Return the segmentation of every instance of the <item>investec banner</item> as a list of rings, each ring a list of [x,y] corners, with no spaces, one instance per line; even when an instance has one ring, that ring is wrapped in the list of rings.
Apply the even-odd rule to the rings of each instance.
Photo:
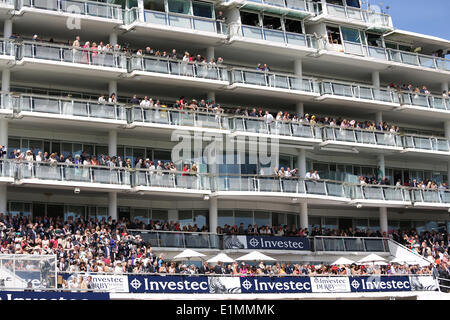
[[[367,277],[350,277],[351,291],[354,292],[383,292],[406,291],[411,291],[411,285],[409,276],[369,276]]]
[[[150,276],[128,275],[129,291],[131,293],[210,293],[209,281],[207,276]]]
[[[242,293],[312,293],[310,278],[306,277],[299,276],[297,277],[241,277],[241,287]]]
[[[100,274],[86,273],[88,274],[83,274],[84,280],[91,283],[92,289],[113,292],[129,292],[128,285],[128,277],[125,275],[104,275]],[[75,276],[78,279],[79,274],[71,274],[65,273],[60,275],[66,280],[70,283]]]
[[[224,249],[255,249],[278,250],[285,250],[306,251],[310,250],[309,240],[307,238],[297,237],[285,237],[263,236],[225,236],[224,239]]]
[[[109,300],[110,298],[109,293],[103,293],[83,292],[85,293],[77,292],[38,292],[16,291],[0,291],[0,300]]]

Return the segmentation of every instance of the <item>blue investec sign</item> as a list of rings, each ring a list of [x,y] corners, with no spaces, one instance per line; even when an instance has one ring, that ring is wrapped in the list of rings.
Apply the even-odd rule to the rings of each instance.
[[[247,248],[252,249],[257,249],[280,250],[303,250],[310,251],[309,241],[307,238],[297,237],[283,237],[261,236],[247,236]]]
[[[84,293],[78,292],[37,292],[15,291],[0,291],[0,300],[110,300],[109,293],[96,293],[88,292]]]
[[[382,292],[405,291],[411,291],[411,287],[410,280],[408,276],[370,276],[366,277],[350,277],[350,284],[352,292]]]
[[[129,292],[132,293],[209,293],[209,288],[208,277],[204,276],[136,276],[128,275],[129,287]]]
[[[241,277],[241,287],[242,293],[311,293],[311,286],[310,277],[296,276],[294,277]]]

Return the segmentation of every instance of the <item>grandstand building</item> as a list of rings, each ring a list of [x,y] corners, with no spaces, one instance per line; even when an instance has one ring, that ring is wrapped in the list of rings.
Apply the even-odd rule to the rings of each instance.
[[[73,0],[1,0],[0,19],[3,24],[3,35],[0,44],[1,93],[0,114],[0,145],[7,147],[0,163],[0,212],[35,216],[128,219],[132,221],[179,221],[182,226],[195,224],[211,233],[209,240],[198,245],[195,235],[174,239],[150,232],[144,236],[153,241],[155,251],[178,253],[187,246],[211,254],[225,247],[214,234],[226,225],[285,225],[306,228],[377,230],[382,234],[401,228],[449,230],[450,192],[447,186],[450,175],[450,102],[449,98],[450,61],[444,57],[450,48],[449,40],[396,29],[390,16],[357,0],[136,0],[105,2]],[[203,149],[209,142],[206,137],[243,142],[245,149],[231,151],[232,162],[192,152],[174,161],[173,150],[181,140],[173,137],[182,134],[201,139]],[[356,251],[350,242],[329,243],[318,239],[309,251],[277,250],[260,244],[257,248],[280,259],[295,261],[330,261],[336,256],[318,255],[318,251]],[[119,157],[125,162],[130,159],[131,167],[102,167],[51,161],[46,164],[25,161],[28,149],[35,158],[41,152],[65,157]],[[385,130],[337,126],[303,120],[316,118],[343,119],[361,123],[390,124]],[[173,163],[178,170],[166,174],[135,168],[138,159]],[[213,103],[216,109],[191,111],[171,108],[180,97]],[[277,143],[276,162],[269,165],[251,156],[253,146],[269,149],[272,141]],[[234,112],[240,106],[271,111],[274,119],[252,117]],[[380,240],[376,244],[357,242],[363,252],[380,252],[389,257],[389,244]],[[298,169],[298,177],[281,178],[273,175],[273,168]],[[144,107],[133,102],[135,94],[140,101],[146,97],[161,101],[161,106]],[[274,116],[281,110],[303,121],[277,121]],[[187,61],[185,52],[207,58],[205,63]],[[244,251],[248,249],[229,239],[227,249]],[[198,167],[196,174],[186,174],[182,169],[185,165]],[[321,179],[304,179],[310,170],[316,170]],[[383,183],[361,184],[361,177],[367,177]],[[18,149],[26,155],[20,162],[14,159]],[[96,45],[110,44],[114,49],[101,51]],[[420,88],[418,92],[406,88],[410,84]],[[218,104],[233,113],[221,113]],[[115,93],[118,103],[107,101]],[[106,101],[98,101],[103,93]]]

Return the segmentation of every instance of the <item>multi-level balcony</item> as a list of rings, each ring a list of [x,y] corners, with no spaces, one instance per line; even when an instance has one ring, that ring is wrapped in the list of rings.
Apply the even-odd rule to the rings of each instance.
[[[314,11],[312,3],[310,1],[302,0],[226,0],[224,6],[238,5],[240,8],[277,14],[304,19],[314,15]]]
[[[79,188],[94,191],[103,191],[136,192],[140,194],[163,194],[167,196],[196,197],[215,196],[221,199],[253,199],[257,201],[269,201],[288,198],[301,199],[309,203],[318,203],[322,204],[352,206],[356,205],[375,206],[431,208],[450,208],[450,190],[401,187],[383,185],[355,184],[340,181],[322,180],[311,180],[300,178],[281,178],[274,176],[242,175],[220,174],[192,174],[175,171],[168,171],[95,166],[85,166],[78,164],[54,163],[20,162],[12,160],[0,160],[0,182],[26,186],[65,189]]]
[[[169,132],[176,129],[180,129],[196,131],[210,131],[227,134],[268,137],[299,143],[321,148],[329,146],[339,147],[343,149],[356,148],[360,150],[376,150],[386,152],[430,154],[447,158],[450,154],[449,142],[446,138],[407,134],[403,135],[384,131],[373,131],[362,129],[317,125],[292,121],[273,121],[269,123],[264,119],[255,117],[233,116],[214,111],[207,112],[166,108],[144,108],[135,105],[115,104],[105,104],[87,100],[24,94],[14,94],[6,93],[1,96],[0,113],[29,121],[37,120],[46,121],[50,124],[55,119],[65,124],[80,125],[80,121],[94,123],[106,129],[116,126],[131,128],[143,128],[163,129]]]

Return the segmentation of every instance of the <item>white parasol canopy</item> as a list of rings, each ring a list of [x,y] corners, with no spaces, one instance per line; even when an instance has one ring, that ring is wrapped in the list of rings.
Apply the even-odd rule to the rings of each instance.
[[[359,264],[372,263],[379,262],[383,262],[387,260],[375,254],[371,254],[367,256],[366,257],[359,260],[358,261]]]
[[[205,256],[205,255],[199,252],[190,249],[186,249],[172,259],[174,260],[180,260],[187,259],[189,260],[193,258],[201,258]]]
[[[351,260],[343,257],[340,258],[331,264],[334,265],[349,265],[354,263],[355,262]]]
[[[253,251],[249,253],[236,259],[236,260],[241,261],[275,261],[276,259],[270,257],[257,251]]]
[[[399,257],[394,258],[396,259],[391,260],[391,263],[405,264],[409,265],[413,265],[428,266],[430,263],[424,259],[418,258],[420,257],[414,258],[410,258],[404,257],[406,258]]]
[[[209,263],[216,263],[219,261],[226,263],[231,263],[236,261],[224,253],[219,253],[219,254],[213,257],[206,261]]]

